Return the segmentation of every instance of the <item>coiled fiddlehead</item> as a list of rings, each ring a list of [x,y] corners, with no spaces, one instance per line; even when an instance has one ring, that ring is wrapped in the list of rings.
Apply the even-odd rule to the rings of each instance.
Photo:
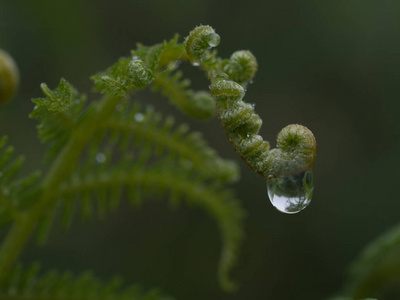
[[[11,56],[2,50],[0,48],[0,105],[5,104],[9,102],[16,91],[19,81],[19,74],[17,66],[15,62]]]
[[[295,124],[289,125],[281,130],[277,137],[277,148],[271,150],[269,143],[262,138],[258,133],[262,123],[261,118],[255,113],[252,105],[244,102],[245,87],[253,78],[257,70],[257,61],[250,51],[238,51],[233,54],[229,61],[219,59],[209,53],[209,49],[212,45],[208,41],[218,36],[210,26],[199,26],[194,29],[186,39],[185,44],[186,52],[193,62],[199,64],[207,72],[211,82],[210,91],[216,102],[220,121],[235,149],[251,169],[265,178],[267,182],[270,199],[273,205],[279,210],[286,213],[295,213],[301,211],[310,203],[313,190],[312,169],[316,151],[316,141],[311,131],[302,125]],[[213,60],[205,59],[213,56]]]
[[[250,51],[246,50],[240,50],[242,51],[237,51],[232,54],[228,62],[223,63],[224,67],[223,69],[233,81],[241,84],[245,84],[253,79],[256,73],[258,68],[258,64],[256,59]]]
[[[185,46],[186,52],[191,59],[193,64],[197,64],[201,62],[205,62],[208,58],[208,53],[204,50],[207,50],[218,45],[220,41],[219,35],[215,33],[214,29],[210,26],[200,26],[195,28],[185,40]]]
[[[125,96],[134,91],[142,89],[149,85],[154,78],[153,71],[145,65],[143,61],[134,57],[135,58],[122,58],[115,64],[106,71],[91,77],[94,81],[96,85],[96,89],[101,92],[117,96]]]

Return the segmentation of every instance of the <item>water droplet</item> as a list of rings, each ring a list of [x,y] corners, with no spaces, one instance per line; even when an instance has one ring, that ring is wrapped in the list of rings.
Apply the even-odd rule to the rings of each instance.
[[[294,214],[299,212],[306,208],[310,204],[314,188],[313,181],[313,171],[307,171],[296,174],[267,180],[268,195],[273,206],[280,211],[287,214]]]
[[[218,34],[214,33],[210,33],[207,37],[207,43],[208,43],[210,47],[215,47],[219,45],[220,41],[220,36]]]
[[[252,134],[253,133],[249,132],[246,134],[246,138],[247,136],[249,138]]]
[[[103,153],[99,153],[95,156],[97,157],[95,158],[98,163],[101,164],[105,162],[106,160],[106,155]]]
[[[196,67],[200,66],[200,63],[196,61],[195,61],[191,64]]]
[[[144,119],[144,115],[141,113],[136,113],[134,116],[135,121],[138,122],[142,122]]]
[[[254,109],[256,105],[257,104],[253,103],[251,105]]]

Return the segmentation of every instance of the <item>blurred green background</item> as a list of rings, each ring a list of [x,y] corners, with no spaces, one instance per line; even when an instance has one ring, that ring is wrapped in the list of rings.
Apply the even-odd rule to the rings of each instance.
[[[400,0],[363,1],[260,1],[250,0],[242,2],[201,0],[140,1],[70,0],[0,0],[0,47],[12,54],[19,65],[22,80],[19,93],[11,104],[0,110],[0,135],[8,134],[18,153],[27,155],[27,171],[40,167],[44,148],[37,140],[34,121],[26,118],[33,106],[29,99],[41,96],[40,83],[45,82],[53,88],[62,76],[93,98],[89,76],[104,69],[134,48],[137,41],[151,46],[178,33],[183,37],[198,24],[212,25],[221,36],[218,53],[225,58],[238,49],[250,49],[259,60],[259,71],[245,98],[249,102],[255,103],[257,112],[264,120],[261,134],[272,143],[280,129],[291,123],[301,123],[314,131],[318,144],[314,173],[315,191],[311,206],[299,215],[285,215],[276,211],[268,201],[264,180],[251,172],[235,154],[216,120],[205,123],[191,121],[180,115],[165,99],[146,92],[137,96],[140,101],[154,105],[165,114],[172,114],[195,129],[204,132],[206,138],[223,156],[236,159],[242,168],[242,179],[234,188],[248,214],[246,222],[246,237],[238,264],[232,275],[242,285],[235,294],[225,294],[217,284],[216,271],[221,241],[215,222],[202,211],[185,207],[172,211],[164,200],[146,202],[138,212],[122,207],[119,213],[104,220],[89,223],[75,222],[70,233],[65,233],[57,227],[52,232],[49,243],[43,249],[31,242],[22,257],[22,261],[40,260],[46,269],[82,271],[91,268],[102,278],[106,279],[117,273],[123,275],[127,283],[141,283],[145,288],[156,287],[180,299],[323,299],[339,289],[344,279],[346,267],[369,242],[400,221],[400,174],[397,169],[400,165]],[[194,88],[206,88],[209,84],[199,70],[186,65],[184,73],[192,78]]]

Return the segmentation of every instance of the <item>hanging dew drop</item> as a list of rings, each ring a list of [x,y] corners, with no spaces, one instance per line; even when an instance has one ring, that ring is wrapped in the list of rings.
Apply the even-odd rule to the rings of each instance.
[[[208,43],[210,47],[215,47],[219,45],[220,41],[220,36],[218,34],[214,33],[210,33],[207,37],[207,43]]]
[[[273,206],[280,211],[287,214],[295,214],[305,209],[310,204],[313,193],[314,186],[313,185],[313,171],[306,171],[291,175],[271,179],[267,181],[268,196]]]

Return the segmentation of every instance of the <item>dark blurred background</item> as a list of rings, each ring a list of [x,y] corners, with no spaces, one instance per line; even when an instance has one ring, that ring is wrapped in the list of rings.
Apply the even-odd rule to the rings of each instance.
[[[206,123],[191,121],[182,116],[163,98],[146,93],[137,95],[139,100],[150,103],[166,114],[172,114],[195,129],[204,132],[206,139],[222,156],[238,160],[243,178],[234,187],[248,214],[246,222],[246,236],[238,264],[232,275],[242,286],[235,294],[225,294],[215,278],[221,240],[214,221],[201,210],[184,207],[172,211],[164,200],[146,202],[138,212],[123,207],[120,212],[104,220],[87,223],[75,222],[70,232],[65,233],[57,227],[52,232],[49,243],[41,249],[32,242],[23,254],[22,261],[40,260],[46,269],[72,270],[78,272],[91,268],[102,278],[106,279],[117,273],[123,275],[127,283],[141,283],[144,288],[157,287],[179,299],[321,299],[335,293],[344,281],[346,267],[368,243],[400,221],[400,175],[397,169],[400,165],[400,0],[363,1],[348,0],[334,1],[260,1],[250,0],[236,4],[231,1],[177,0],[164,1],[46,0],[0,0],[0,47],[12,54],[19,65],[22,80],[19,93],[10,105],[0,110],[0,135],[8,134],[18,153],[27,155],[26,171],[40,167],[44,149],[36,137],[35,122],[27,117],[33,106],[29,99],[41,96],[40,83],[45,82],[53,88],[63,76],[82,91],[87,91],[92,99],[97,96],[90,92],[92,85],[88,77],[112,64],[121,56],[128,55],[138,41],[151,46],[178,33],[183,37],[198,24],[210,24],[221,35],[218,52],[223,58],[240,49],[250,49],[258,59],[259,71],[246,96],[248,102],[256,103],[256,110],[264,121],[261,134],[272,143],[280,129],[291,123],[301,123],[314,131],[318,144],[314,172],[315,190],[311,206],[299,215],[285,215],[276,211],[269,202],[264,180],[250,171],[236,155],[216,120]],[[186,74],[191,77],[195,88],[207,88],[208,82],[198,69],[186,67]]]

